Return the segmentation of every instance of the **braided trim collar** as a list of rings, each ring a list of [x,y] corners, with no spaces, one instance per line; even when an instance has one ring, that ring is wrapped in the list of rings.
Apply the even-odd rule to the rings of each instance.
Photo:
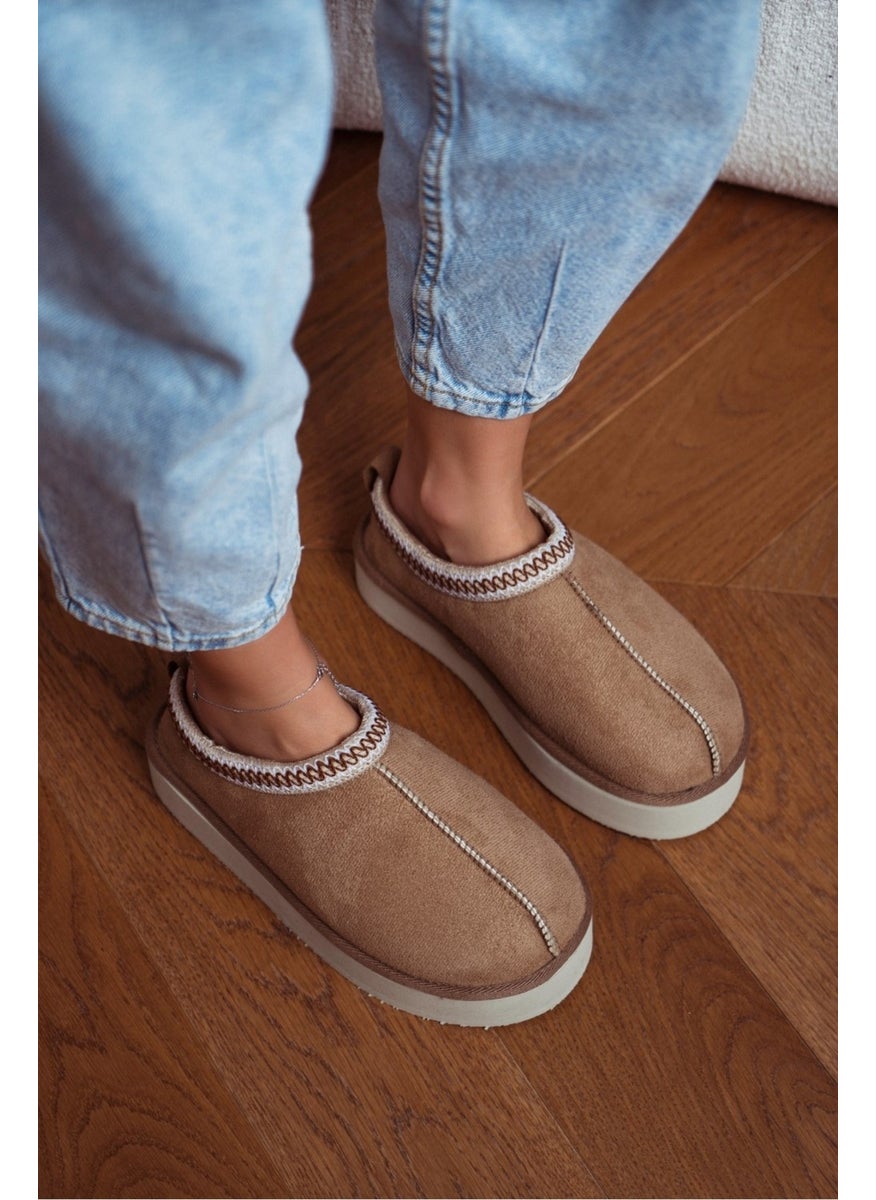
[[[534,549],[516,558],[485,566],[459,566],[435,555],[409,532],[389,505],[384,481],[379,477],[375,480],[371,495],[375,516],[383,531],[409,567],[419,578],[437,590],[457,598],[475,601],[496,601],[522,595],[542,586],[565,572],[573,561],[575,550],[573,535],[557,515],[546,505],[526,493],[526,502],[548,531],[547,539]]]
[[[382,756],[389,742],[391,725],[369,697],[353,689],[337,684],[338,692],[361,713],[362,719],[358,729],[342,743],[315,757],[286,763],[256,758],[231,751],[213,742],[200,728],[192,717],[185,691],[186,669],[181,667],[176,670],[170,681],[169,708],[177,730],[190,751],[207,767],[230,782],[266,793],[298,795],[324,790],[347,782],[374,766]]]

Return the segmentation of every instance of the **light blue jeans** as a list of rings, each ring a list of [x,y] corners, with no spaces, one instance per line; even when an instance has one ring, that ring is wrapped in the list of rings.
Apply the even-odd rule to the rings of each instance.
[[[307,392],[307,375],[290,347],[312,280],[307,205],[326,155],[333,86],[325,19],[319,0],[123,0],[41,0],[41,342],[40,529],[60,601],[72,614],[101,629],[168,650],[228,648],[267,633],[288,604],[298,565],[296,432]],[[480,416],[507,418],[535,411],[559,394],[608,320],[685,224],[718,172],[744,111],[758,40],[759,0],[383,0],[377,16],[378,64],[386,118],[379,193],[387,232],[389,296],[400,366],[412,390],[437,405]]]

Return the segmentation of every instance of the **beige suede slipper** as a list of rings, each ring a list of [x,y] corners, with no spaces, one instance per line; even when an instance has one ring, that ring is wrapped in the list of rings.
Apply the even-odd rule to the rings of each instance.
[[[546,505],[526,497],[545,529],[545,542],[519,558],[485,567],[459,567],[433,554],[410,533],[390,507],[388,495],[399,452],[387,447],[364,473],[373,503],[357,532],[354,548],[357,584],[366,603],[388,623],[437,657],[469,686],[527,767],[553,794],[596,821],[625,833],[652,838],[676,838],[696,833],[719,819],[732,806],[742,784],[747,738],[746,714],[733,679],[701,635],[662,597],[599,546],[569,529]]]
[[[459,1025],[488,1026],[521,1022],[551,1009],[569,994],[586,969],[592,946],[591,906],[587,890],[566,853],[520,810],[488,784],[412,732],[390,724],[365,695],[337,684],[340,692],[361,713],[361,725],[345,742],[312,759],[290,763],[269,762],[229,751],[210,741],[193,719],[185,694],[185,667],[172,675],[168,704],[158,713],[147,737],[147,754],[156,793],[172,813],[322,958],[370,995],[416,1015]]]

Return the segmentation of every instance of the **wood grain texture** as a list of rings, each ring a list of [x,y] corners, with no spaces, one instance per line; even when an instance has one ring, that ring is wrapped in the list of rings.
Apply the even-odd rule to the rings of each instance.
[[[74,831],[119,904],[230,1093],[263,1145],[271,1170],[293,1196],[464,1196],[519,1195],[596,1196],[603,1190],[516,1063],[503,1053],[493,1032],[460,1030],[420,1021],[373,1003],[293,939],[263,906],[161,808],[147,781],[140,734],[153,703],[156,664],[141,648],[115,642],[79,625],[47,602],[44,624],[44,774]],[[354,632],[357,607],[342,616],[348,630]],[[213,1195],[207,1182],[192,1195]],[[81,688],[87,693],[86,703],[72,701]]]
[[[342,678],[367,678],[370,691],[391,717],[412,726],[509,795],[567,848],[594,889],[595,947],[593,963],[572,998],[540,1020],[498,1032],[609,1195],[802,1196],[835,1194],[835,1084],[831,1075],[739,953],[735,939],[755,957],[756,937],[748,931],[769,916],[774,937],[795,936],[801,888],[792,896],[775,887],[768,905],[764,899],[783,864],[770,855],[782,818],[773,816],[774,830],[743,833],[760,844],[748,852],[750,893],[715,868],[714,892],[739,909],[726,934],[709,906],[714,897],[696,895],[687,876],[650,844],[622,837],[586,820],[550,796],[523,768],[465,687],[429,656],[388,629],[369,611],[355,617],[357,601],[349,557],[324,552],[306,555],[297,600],[311,631],[319,627],[321,643]],[[796,954],[805,965],[805,984],[796,965],[785,995],[794,1016],[809,1012],[821,1036],[830,1039],[835,998],[826,987],[806,996],[833,929],[833,909],[827,899],[809,913],[813,928]],[[741,678],[780,670],[788,643],[775,647],[772,626],[766,622],[741,634],[753,643]],[[795,723],[773,733],[778,747],[761,768],[758,796],[767,807],[772,790],[783,783],[782,747],[797,735]],[[710,632],[729,659],[739,624],[712,616]],[[802,801],[783,832],[787,850],[810,812]],[[688,843],[694,864],[698,847],[714,868],[708,847],[721,825]],[[669,599],[699,598],[703,589],[691,588]],[[806,849],[826,847],[813,834]],[[734,613],[742,595],[724,603]]]
[[[838,494],[835,486],[794,524],[789,527],[729,581],[731,586],[770,591],[782,591],[836,597],[838,592],[838,565],[837,544],[838,522]]]
[[[313,198],[312,207],[324,205],[338,188],[352,179],[365,169],[373,167],[379,156],[382,139],[381,134],[346,130],[335,130],[332,135],[328,155]]]
[[[384,709],[487,777],[566,846],[595,891],[595,956],[579,988],[553,1014],[508,1030],[466,1031],[419,1021],[370,1001],[290,937],[268,911],[169,816],[150,791],[141,745],[144,726],[167,686],[159,655],[88,629],[60,612],[43,571],[41,598],[41,759],[45,804],[42,832],[41,1195],[538,1196],[836,1196],[835,1100],[834,605],[828,598],[834,574],[833,210],[743,189],[714,187],[687,230],[614,318],[567,392],[536,419],[529,449],[528,480],[570,520],[643,572],[706,633],[737,675],[753,715],[753,741],[743,794],[725,821],[688,842],[653,844],[613,835],[555,800],[526,772],[465,688],[427,655],[388,629],[357,598],[348,541],[365,501],[359,471],[376,447],[401,435],[406,393],[393,354],[376,186],[378,138],[353,134],[337,138],[314,204],[316,285],[297,341],[314,387],[300,435],[302,526],[306,550],[294,600],[301,619],[340,677],[370,692]]]
[[[836,1194],[836,1097],[832,1080],[688,893],[679,876],[656,867],[654,848],[602,832],[587,837],[587,862],[595,899],[597,960],[577,1002],[561,1006],[542,1021],[503,1030],[501,1036],[580,1147],[586,1147],[592,1167],[612,1196],[831,1196]],[[559,821],[565,845],[577,848],[585,835]],[[574,1070],[565,1069],[564,1049],[574,1057]]]
[[[120,909],[45,790],[40,805],[41,904],[40,993],[40,1196],[284,1196],[285,1190],[266,1162],[264,1150],[221,1080]]]
[[[832,242],[724,329],[723,333],[654,385],[616,419],[564,457],[562,464],[537,481],[536,492],[568,520],[647,578],[682,582],[725,583],[810,508],[813,496],[821,496],[836,483],[835,333],[836,247]]]
[[[752,727],[752,742],[743,791],[731,816],[702,837],[658,846],[828,1069],[837,1072],[837,919],[836,604],[832,600],[755,592],[662,585],[661,591],[709,637],[742,681]]]

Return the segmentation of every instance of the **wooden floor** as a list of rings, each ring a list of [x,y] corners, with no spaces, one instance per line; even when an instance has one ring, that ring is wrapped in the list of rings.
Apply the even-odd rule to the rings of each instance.
[[[597,939],[591,967],[573,996],[549,1015],[517,1027],[471,1032],[420,1021],[372,1002],[324,966],[163,810],[149,789],[141,733],[166,680],[160,655],[92,631],[62,613],[42,581],[41,1196],[339,1197],[835,1197],[835,767],[836,497],[834,383],[835,212],[825,207],[718,185],[675,245],[617,315],[565,394],[536,419],[528,457],[528,486],[564,516],[649,579],[706,634],[742,681],[754,734],[744,791],[729,817],[692,840],[658,845],[621,836],[593,824],[549,796],[520,765],[461,683],[368,612],[354,590],[349,542],[363,499],[358,469],[382,442],[400,437],[404,398],[386,314],[382,234],[375,195],[377,137],[340,134],[315,204],[316,286],[298,341],[314,390],[301,435],[304,562],[296,592],[296,610],[341,677],[366,689],[394,716],[481,771],[566,846],[594,888]]]

